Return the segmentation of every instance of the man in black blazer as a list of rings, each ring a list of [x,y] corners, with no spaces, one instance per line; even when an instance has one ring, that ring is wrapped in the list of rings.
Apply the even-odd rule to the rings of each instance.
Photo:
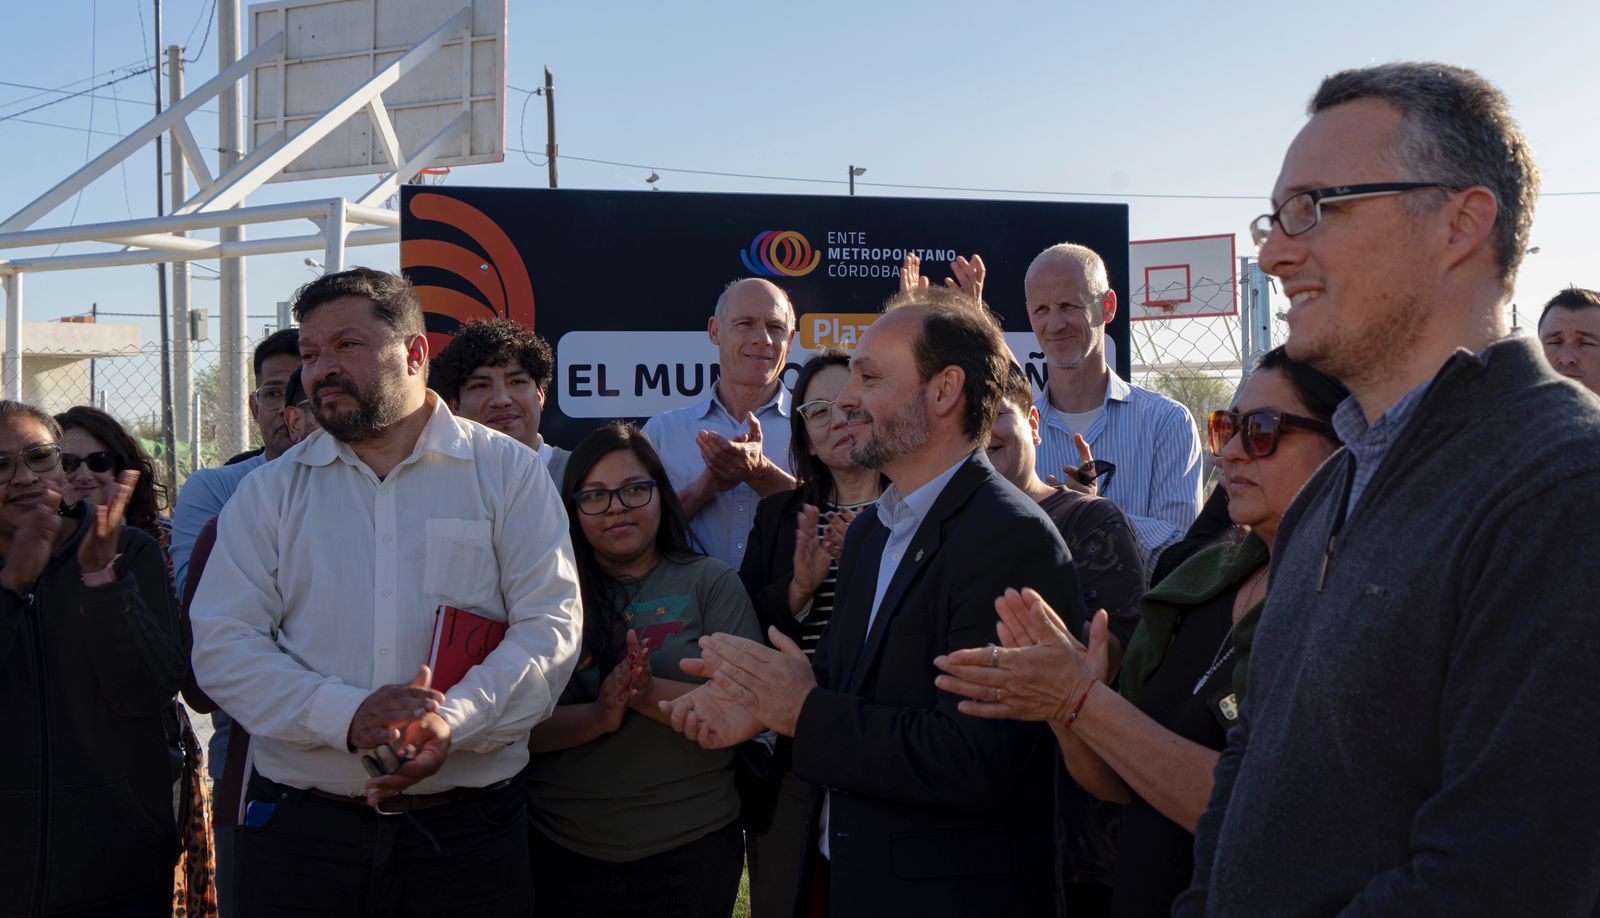
[[[934,657],[996,640],[995,598],[1008,587],[1033,585],[1079,630],[1085,617],[1070,557],[1056,530],[1036,504],[994,472],[980,450],[1000,403],[1010,356],[991,313],[961,296],[931,289],[908,294],[863,336],[851,360],[851,380],[837,401],[849,417],[853,460],[885,473],[892,483],[874,512],[861,515],[846,538],[838,579],[839,605],[812,666],[785,635],[769,632],[778,650],[723,635],[702,639],[703,671],[712,681],[669,705],[675,725],[705,745],[729,745],[767,728],[792,737],[794,773],[819,786],[812,828],[813,878],[825,876],[830,915],[1054,915],[1051,769],[1054,746],[1043,725],[971,718],[957,712],[957,697],[934,689]]]

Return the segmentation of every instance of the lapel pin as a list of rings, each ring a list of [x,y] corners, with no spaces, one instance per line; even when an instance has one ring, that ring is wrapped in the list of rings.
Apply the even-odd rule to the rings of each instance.
[[[924,555],[924,551],[920,548],[914,556],[914,562],[920,562]]]

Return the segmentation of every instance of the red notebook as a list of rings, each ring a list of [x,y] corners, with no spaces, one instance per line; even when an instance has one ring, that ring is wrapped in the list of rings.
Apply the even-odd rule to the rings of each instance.
[[[436,623],[428,662],[432,675],[431,687],[445,693],[462,679],[470,668],[482,662],[502,640],[507,630],[507,625],[464,610],[442,604],[436,612]]]

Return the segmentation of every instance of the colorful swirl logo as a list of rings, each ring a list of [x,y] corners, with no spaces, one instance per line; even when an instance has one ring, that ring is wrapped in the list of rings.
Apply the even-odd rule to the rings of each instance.
[[[768,277],[799,277],[811,273],[820,262],[821,252],[815,252],[807,239],[800,232],[789,231],[767,231],[760,233],[754,238],[747,251],[741,251],[741,259],[748,270],[757,276]]]

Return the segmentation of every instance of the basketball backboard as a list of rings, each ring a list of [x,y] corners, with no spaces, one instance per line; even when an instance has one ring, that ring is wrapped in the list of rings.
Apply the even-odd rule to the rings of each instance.
[[[298,133],[407,53],[460,10],[471,6],[470,27],[448,38],[422,62],[382,93],[380,105],[345,121],[270,180],[281,181],[391,172],[465,113],[467,128],[428,164],[437,167],[502,161],[505,147],[506,0],[274,0],[249,6],[251,48],[282,32],[285,37],[283,53],[252,71],[247,139],[252,149]]]
[[[1130,316],[1132,321],[1236,315],[1238,310],[1234,235],[1219,235],[1136,241],[1130,242],[1129,281],[1132,302]]]

